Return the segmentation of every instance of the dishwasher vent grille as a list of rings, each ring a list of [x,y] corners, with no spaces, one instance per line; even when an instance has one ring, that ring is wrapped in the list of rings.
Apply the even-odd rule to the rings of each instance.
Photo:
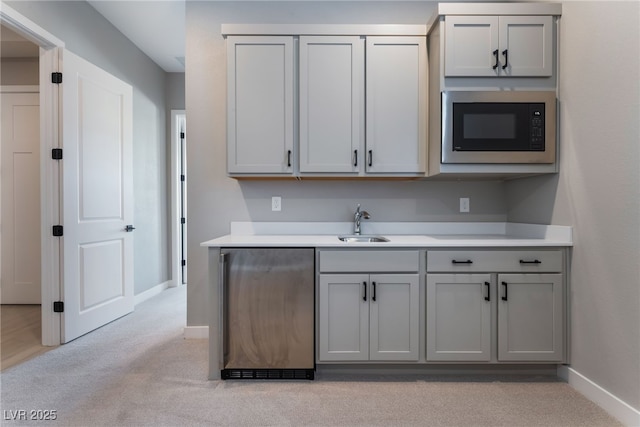
[[[221,372],[221,378],[225,380],[230,379],[249,379],[266,380],[273,379],[294,380],[298,379],[307,380],[314,380],[314,369],[223,369]]]

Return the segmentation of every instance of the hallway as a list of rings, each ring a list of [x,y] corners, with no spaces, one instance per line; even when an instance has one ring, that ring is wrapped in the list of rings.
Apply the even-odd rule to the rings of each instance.
[[[1,355],[0,370],[3,371],[8,368],[28,360],[36,356],[44,353],[56,347],[46,347],[41,344],[41,305],[2,305],[0,309],[0,323],[1,327],[0,338],[0,351]]]

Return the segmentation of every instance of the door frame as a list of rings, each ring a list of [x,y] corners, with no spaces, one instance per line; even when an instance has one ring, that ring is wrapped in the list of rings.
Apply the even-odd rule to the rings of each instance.
[[[0,23],[1,23],[40,47],[39,64],[40,110],[40,164],[41,176],[40,180],[41,218],[41,279],[42,344],[46,346],[61,345],[61,314],[53,312],[53,302],[61,299],[61,240],[50,233],[52,225],[61,224],[61,164],[51,159],[51,149],[61,147],[59,121],[59,87],[51,82],[51,73],[59,69],[59,48],[65,48],[65,43],[10,7],[3,3],[0,9]]]
[[[182,255],[183,239],[186,239],[186,235],[183,235],[181,224],[182,213],[180,207],[181,198],[187,195],[182,195],[181,172],[182,151],[180,134],[181,130],[179,125],[181,120],[186,120],[186,110],[171,110],[171,170],[170,174],[171,178],[171,222],[172,226],[171,235],[171,267],[172,287],[181,286],[185,281],[183,280]]]

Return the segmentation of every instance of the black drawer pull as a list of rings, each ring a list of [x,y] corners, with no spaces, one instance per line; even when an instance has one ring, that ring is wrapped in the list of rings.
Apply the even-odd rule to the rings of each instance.
[[[507,301],[508,299],[508,286],[507,282],[502,281],[504,282],[500,283],[504,286],[504,295],[500,298],[504,301]]]
[[[367,283],[365,280],[363,283],[364,294],[363,297],[363,301],[367,301]]]
[[[521,260],[520,261],[519,260],[520,264],[539,264],[543,263],[541,261],[536,259],[536,260],[531,261]]]
[[[473,261],[469,260],[464,261],[452,260],[452,264],[465,264],[469,265],[473,263]]]
[[[497,49],[493,51],[493,55],[495,56],[495,63],[492,68],[492,69],[496,70],[499,64],[499,61],[498,56],[499,58],[499,53],[498,49]]]
[[[484,282],[484,283],[486,287],[487,293],[485,297],[484,296],[485,301],[490,301],[490,282]]]
[[[376,282],[372,282],[372,301],[376,302]]]

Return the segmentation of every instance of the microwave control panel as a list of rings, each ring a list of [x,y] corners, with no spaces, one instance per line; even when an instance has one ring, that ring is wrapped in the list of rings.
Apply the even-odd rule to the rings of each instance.
[[[543,151],[545,143],[544,132],[544,104],[530,104],[530,149],[533,151]]]

